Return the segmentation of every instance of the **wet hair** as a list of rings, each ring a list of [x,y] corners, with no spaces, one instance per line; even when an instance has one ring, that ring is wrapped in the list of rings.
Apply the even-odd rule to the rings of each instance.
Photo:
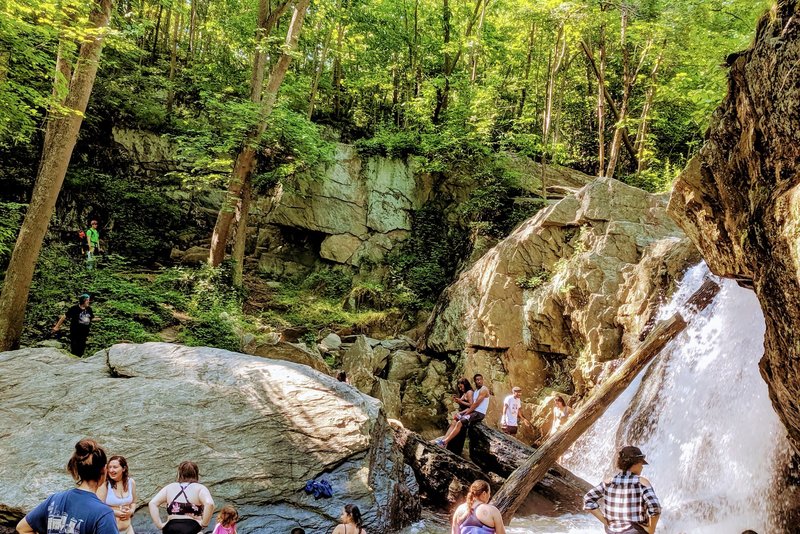
[[[347,380],[347,376],[345,370],[341,370],[337,372],[336,376],[337,380],[341,382],[345,382]]]
[[[457,380],[457,391],[462,392],[460,393],[465,393],[472,390],[473,389],[469,381],[466,377],[463,377]],[[464,389],[462,390],[464,391],[458,390],[458,385],[462,385]]]
[[[554,400],[556,403],[561,405],[565,407],[567,406],[565,401],[562,397],[557,395]]]
[[[749,529],[744,531],[743,530],[742,534],[759,534],[756,531],[750,530]]]
[[[478,377],[483,378],[483,375],[478,373],[473,376],[473,381],[476,382]]]
[[[299,527],[296,527],[292,529],[290,534],[305,534],[305,530],[303,528]]]
[[[360,530],[363,526],[363,521],[361,513],[357,505],[351,504],[346,504],[344,507],[344,511],[353,521],[356,527]]]
[[[466,500],[468,509],[468,512],[472,510],[475,499],[479,496],[485,493],[490,492],[490,487],[488,482],[484,480],[475,480],[470,486],[468,491]]]
[[[75,444],[75,449],[67,465],[67,471],[70,473],[77,483],[86,482],[100,482],[103,478],[107,461],[107,457],[103,448],[95,441],[91,439],[85,438]]]
[[[117,461],[122,469],[122,475],[121,479],[123,491],[128,492],[129,470],[127,460],[123,456],[117,455],[109,457],[108,461],[109,465],[112,461]],[[112,488],[116,488],[116,482],[109,477],[108,478]]]
[[[226,505],[218,512],[217,523],[223,526],[228,528],[235,524],[239,519],[238,512],[234,507],[230,505]]]
[[[199,469],[196,463],[189,461],[184,461],[179,465],[177,475],[177,482],[199,482]]]

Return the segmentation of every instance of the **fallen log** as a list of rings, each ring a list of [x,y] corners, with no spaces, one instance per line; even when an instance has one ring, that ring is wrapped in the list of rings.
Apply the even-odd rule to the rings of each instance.
[[[589,400],[553,435],[546,439],[542,446],[509,476],[500,491],[495,494],[493,502],[501,512],[505,523],[509,522],[532,488],[547,474],[549,469],[564,452],[604,413],[606,409],[630,384],[633,380],[662,349],[670,341],[686,328],[687,322],[679,312],[668,319],[660,322],[655,326],[643,343],[632,353],[612,376],[597,388]],[[720,289],[714,281],[708,280],[687,300],[687,307],[696,313],[708,306]]]
[[[493,492],[502,486],[505,479],[493,472],[484,469],[472,462],[424,439],[417,434],[397,424],[392,424],[396,442],[402,449],[406,462],[413,470],[420,488],[420,497],[425,507],[451,512],[457,504],[463,503],[469,486],[474,480],[483,479],[489,482]],[[589,485],[565,470],[567,475],[562,477],[557,471],[548,474],[534,487],[530,497],[525,504],[525,510],[546,515],[556,515],[576,512],[580,509],[581,499]]]
[[[485,425],[477,425],[469,429],[469,456],[483,471],[496,473],[502,477],[508,477],[537,450],[512,437]],[[540,482],[534,486],[534,491],[554,504],[554,509],[566,512],[575,512],[582,509],[583,502],[582,497],[591,488],[591,484],[555,462]]]

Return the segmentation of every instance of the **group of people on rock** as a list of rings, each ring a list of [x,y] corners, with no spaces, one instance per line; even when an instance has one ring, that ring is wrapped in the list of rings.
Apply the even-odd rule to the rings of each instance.
[[[484,419],[489,406],[491,392],[484,382],[482,374],[475,374],[473,378],[476,387],[475,391],[466,377],[459,378],[456,384],[457,395],[453,395],[452,399],[459,407],[458,411],[454,414],[451,422],[444,436],[433,441],[444,448],[463,430],[475,425]],[[521,413],[522,401],[522,387],[514,386],[510,395],[504,398],[500,426],[503,432],[510,435],[518,434],[520,419],[531,426],[531,422]],[[553,402],[552,422],[550,435],[554,434],[569,418],[574,413],[561,396],[555,395]]]
[[[76,482],[75,488],[53,494],[30,511],[18,524],[16,529],[19,534],[135,534],[131,522],[137,504],[137,488],[134,479],[130,477],[127,459],[118,455],[107,457],[105,450],[96,441],[86,438],[76,443],[66,469]],[[149,502],[148,508],[154,525],[165,534],[198,534],[210,525],[215,508],[215,503],[208,488],[199,481],[199,470],[196,462],[184,461],[179,465],[176,480],[160,489]],[[366,534],[360,509],[351,503],[343,507],[340,525],[336,526],[332,534]],[[237,534],[238,511],[228,504],[219,511],[213,534]],[[303,527],[294,527],[289,534],[305,534]],[[161,506],[166,508],[167,517],[165,522],[160,511]]]

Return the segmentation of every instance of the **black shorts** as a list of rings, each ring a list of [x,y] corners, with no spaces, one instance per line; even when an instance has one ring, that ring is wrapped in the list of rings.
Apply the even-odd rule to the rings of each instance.
[[[485,415],[479,412],[471,412],[470,414],[464,415],[459,416],[459,419],[464,427],[474,426],[476,424],[480,422],[484,419]]]
[[[507,434],[512,435],[516,435],[518,431],[518,426],[504,425],[502,425],[502,431]]]
[[[162,530],[162,534],[197,534],[202,531],[202,527],[198,521],[191,519],[172,519],[166,523]]]

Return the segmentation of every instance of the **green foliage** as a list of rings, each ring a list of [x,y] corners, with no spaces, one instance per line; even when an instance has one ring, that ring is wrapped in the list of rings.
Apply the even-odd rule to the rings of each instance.
[[[520,277],[516,279],[516,285],[523,289],[536,289],[549,281],[552,274],[545,270],[539,270],[531,275],[524,277]]]
[[[343,268],[323,268],[315,271],[302,279],[299,283],[300,288],[308,290],[315,294],[328,298],[335,299],[344,297],[350,290],[352,286],[352,273]]]
[[[148,263],[168,255],[172,244],[185,225],[179,205],[173,200],[165,195],[159,184],[122,179],[84,167],[72,167],[65,180],[65,189],[77,192],[83,206],[99,206],[107,215],[103,224],[113,221],[113,229],[107,230],[101,227],[101,239],[107,241],[109,250],[136,258],[141,263]]]
[[[391,271],[389,276],[390,288],[407,302],[410,308],[430,307],[439,294],[452,279],[459,262],[467,251],[468,239],[463,229],[447,220],[441,209],[430,204],[413,213],[411,234],[407,240],[393,250],[388,259]]]
[[[24,210],[26,205],[10,202],[4,202],[0,201],[0,266],[5,266],[9,259],[15,243]]]

